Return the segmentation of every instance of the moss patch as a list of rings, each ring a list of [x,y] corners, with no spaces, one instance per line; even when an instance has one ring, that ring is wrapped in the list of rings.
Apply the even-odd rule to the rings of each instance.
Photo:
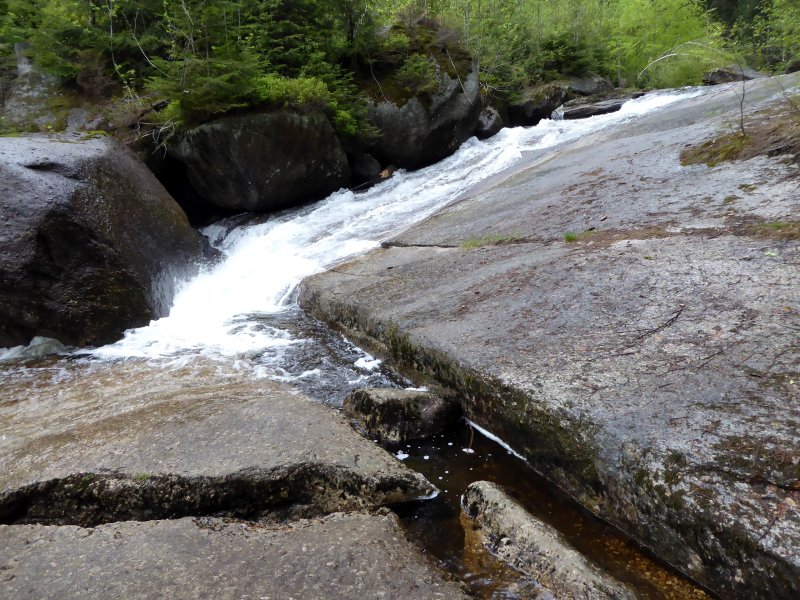
[[[758,224],[752,227],[752,234],[759,237],[764,237],[772,239],[787,240],[800,240],[800,221],[773,221]]]
[[[723,162],[738,160],[745,160],[758,156],[787,156],[792,163],[800,164],[800,95],[788,98],[771,110],[769,115],[753,116],[744,123],[744,132],[738,131],[726,134],[698,145],[686,148],[680,153],[681,165],[704,164],[713,167]],[[744,183],[740,188],[748,193],[756,187]]]
[[[478,238],[471,238],[461,242],[460,247],[463,249],[473,249],[488,246],[493,246],[508,245],[518,243],[526,243],[527,239],[519,236],[494,234],[488,234]]]

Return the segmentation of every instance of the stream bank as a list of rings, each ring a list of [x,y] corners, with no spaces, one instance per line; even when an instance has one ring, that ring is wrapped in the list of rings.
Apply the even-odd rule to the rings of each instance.
[[[593,136],[560,153],[538,158],[532,165],[467,196],[376,250],[304,281],[299,303],[312,313],[374,343],[387,355],[457,390],[466,416],[505,440],[539,472],[590,511],[621,528],[666,561],[724,597],[791,598],[798,594],[800,527],[797,512],[800,453],[796,425],[799,419],[796,334],[798,297],[797,238],[766,235],[772,223],[794,223],[800,216],[795,166],[778,158],[758,157],[744,163],[682,167],[678,156],[686,144],[700,144],[739,118],[737,90],[729,87]],[[747,110],[769,112],[799,80],[790,76],[750,83]]]

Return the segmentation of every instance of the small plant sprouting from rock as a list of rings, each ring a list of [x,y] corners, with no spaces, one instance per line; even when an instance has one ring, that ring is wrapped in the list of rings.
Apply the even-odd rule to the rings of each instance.
[[[463,249],[474,249],[487,246],[496,246],[517,243],[525,241],[525,239],[519,236],[511,235],[488,234],[478,238],[471,238],[461,242],[460,247]]]
[[[564,241],[568,243],[572,243],[580,241],[585,239],[595,233],[594,230],[587,230],[582,232],[577,232],[569,231],[564,234]]]

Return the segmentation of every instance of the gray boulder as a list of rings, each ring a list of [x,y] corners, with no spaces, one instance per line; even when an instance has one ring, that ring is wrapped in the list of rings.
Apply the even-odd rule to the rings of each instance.
[[[189,181],[206,201],[225,209],[256,211],[270,211],[321,198],[350,183],[350,169],[345,152],[326,116],[321,113],[299,114],[287,111],[227,116],[188,130],[169,151],[185,165]]]
[[[503,120],[499,112],[493,107],[487,106],[480,113],[477,126],[475,132],[476,138],[483,140],[492,137],[498,133],[504,126]]]
[[[613,99],[587,104],[577,105],[570,107],[565,106],[563,114],[563,118],[567,120],[571,120],[587,118],[593,116],[608,114],[619,111],[624,103],[625,99]]]
[[[601,570],[568,544],[557,530],[533,516],[495,484],[483,480],[469,485],[462,499],[462,507],[465,514],[472,521],[471,526],[482,535],[484,545],[500,559],[535,579],[546,588],[557,598],[568,598],[576,600],[634,599],[636,595],[621,583]]]
[[[508,108],[510,124],[512,126],[532,126],[537,124],[543,119],[550,118],[551,114],[566,101],[572,98],[569,89],[565,84],[552,83],[535,87],[524,91],[521,98],[510,104]]]
[[[382,170],[380,164],[375,158],[368,154],[359,153],[351,157],[351,167],[353,183],[357,185],[378,181]]]
[[[731,65],[726,67],[716,68],[709,71],[703,76],[703,83],[706,85],[715,85],[739,81],[747,81],[766,77],[764,74],[750,68],[737,65]]]
[[[66,351],[66,347],[59,341],[55,339],[39,336],[35,336],[27,346],[17,346],[10,348],[4,350],[0,349],[0,363],[8,361],[24,360],[38,358]]]
[[[446,400],[437,395],[426,392],[388,388],[358,389],[344,400],[344,410],[346,414],[357,421],[370,437],[376,438],[383,443],[398,443],[429,437],[441,431],[454,422],[459,416],[458,404]]]
[[[37,334],[75,345],[102,344],[116,340],[128,328],[141,325],[166,314],[172,302],[175,280],[192,275],[203,256],[203,238],[191,228],[184,213],[154,177],[129,151],[107,137],[56,136],[36,135],[0,139],[0,346],[25,345]]]
[[[477,70],[462,80],[451,78],[437,63],[436,68],[436,90],[428,101],[414,96],[402,106],[386,101],[371,104],[368,110],[368,119],[381,133],[381,137],[370,143],[369,152],[383,164],[390,164],[409,169],[415,169],[432,164],[454,153],[464,141],[473,135],[481,109]]]
[[[614,89],[612,82],[606,77],[595,75],[591,75],[584,77],[576,78],[569,81],[569,87],[571,91],[580,96],[590,96],[605,93]]]

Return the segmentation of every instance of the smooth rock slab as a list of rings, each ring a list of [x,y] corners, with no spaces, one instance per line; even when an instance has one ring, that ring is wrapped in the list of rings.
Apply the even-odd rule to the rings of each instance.
[[[455,422],[460,412],[457,403],[428,392],[388,388],[372,388],[353,391],[344,401],[343,410],[364,429],[369,437],[375,437],[381,442],[394,444],[426,438],[438,433]]]
[[[742,163],[682,167],[678,156],[685,145],[711,138],[739,113],[735,88],[716,88],[702,96],[591,136],[561,152],[535,156],[530,166],[465,197],[381,248],[304,282],[299,302],[314,314],[378,339],[387,354],[459,391],[466,416],[503,439],[539,471],[594,512],[619,526],[672,564],[725,597],[794,598],[800,593],[800,517],[796,508],[800,500],[800,377],[796,330],[800,327],[800,241],[774,233],[769,223],[800,221],[797,171],[778,158],[761,157]],[[797,77],[753,82],[748,92],[752,110],[775,110],[762,101],[785,102],[782,91],[800,82]]]
[[[166,373],[148,370],[147,365],[111,364],[107,375],[100,369],[62,384],[60,397],[39,399],[29,405],[18,397],[13,384],[6,386],[12,397],[0,396],[0,522],[28,522],[91,525],[116,520],[143,520],[182,516],[210,515],[252,517],[267,514],[286,516],[309,515],[368,508],[415,499],[435,492],[433,485],[356,432],[339,413],[295,392],[291,387],[263,381],[229,378],[227,384],[205,385],[193,371]]]
[[[624,99],[613,99],[589,104],[577,105],[567,108],[566,106],[562,117],[566,120],[571,120],[587,118],[600,115],[607,114],[619,111],[624,103]]]
[[[447,581],[404,536],[394,516],[336,514],[320,519],[304,520],[284,526],[270,526],[209,518],[115,523],[90,529],[33,525],[0,526],[0,596],[17,600],[80,598],[94,599],[123,598],[132,600],[156,598],[234,600],[246,599],[291,600],[376,598],[433,600],[468,599],[457,583]]]
[[[573,600],[587,600],[632,599],[637,596],[623,584],[606,574],[568,544],[557,530],[531,515],[496,484],[479,480],[469,486],[462,498],[462,509],[482,536],[484,545],[494,554],[517,569],[532,577],[558,598],[569,598]]]

